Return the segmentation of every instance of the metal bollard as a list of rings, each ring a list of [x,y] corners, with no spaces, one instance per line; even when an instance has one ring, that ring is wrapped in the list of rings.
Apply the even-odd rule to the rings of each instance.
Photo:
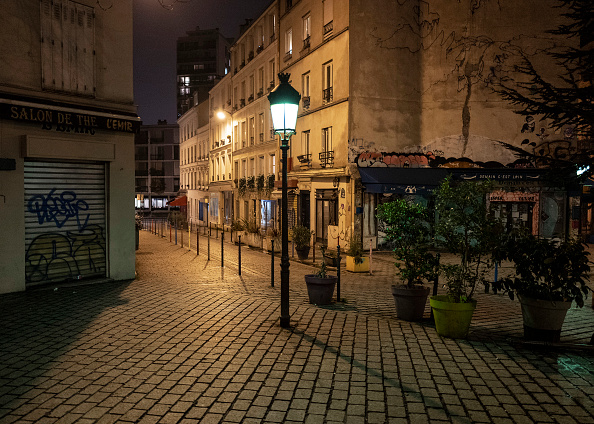
[[[239,235],[238,238],[238,275],[242,276],[241,275],[241,235]]]
[[[274,287],[274,239],[271,239],[271,250],[272,248],[271,255],[271,287]]]
[[[209,228],[207,239],[207,261],[210,261],[210,243],[211,229]]]
[[[175,245],[177,245],[177,224],[175,227]]]
[[[224,232],[222,232],[221,235],[221,267],[224,267]]]
[[[340,245],[337,245],[337,287],[336,285],[337,291],[337,302],[340,302],[341,296],[340,298],[341,278],[341,270],[340,266],[341,264]]]

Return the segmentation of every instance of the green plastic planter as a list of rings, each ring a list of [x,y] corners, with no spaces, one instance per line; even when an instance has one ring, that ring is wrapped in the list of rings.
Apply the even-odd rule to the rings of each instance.
[[[430,303],[433,313],[437,333],[442,336],[455,339],[466,338],[468,334],[469,329],[473,313],[476,307],[476,300],[466,303],[455,303],[448,301],[448,295],[438,295],[430,298]]]

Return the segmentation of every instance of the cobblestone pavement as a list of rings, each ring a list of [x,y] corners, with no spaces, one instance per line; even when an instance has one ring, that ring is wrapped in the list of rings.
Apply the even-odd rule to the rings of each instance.
[[[275,258],[275,287],[271,287],[271,255],[252,249],[242,248],[242,275],[238,276],[238,247],[225,242],[222,268],[220,239],[211,240],[211,261],[206,260],[206,237],[201,239],[200,253],[143,231],[137,256],[137,279],[133,281],[56,287],[0,296],[0,423],[108,423],[112,422],[169,423],[269,423],[375,423],[472,422],[521,423],[543,422],[594,423],[594,354],[585,344],[594,332],[594,313],[589,302],[584,309],[571,308],[562,333],[562,346],[537,348],[521,344],[522,329],[519,304],[502,295],[480,293],[468,340],[451,340],[438,337],[426,311],[426,319],[418,324],[397,320],[390,291],[393,267],[389,254],[373,254],[372,276],[341,272],[341,301],[321,308],[308,303],[303,275],[314,272],[311,265],[290,261],[290,294],[291,330],[278,326],[280,290],[279,257]]]

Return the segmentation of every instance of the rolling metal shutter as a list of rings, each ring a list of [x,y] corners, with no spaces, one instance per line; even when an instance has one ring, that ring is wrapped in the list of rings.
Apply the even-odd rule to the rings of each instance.
[[[25,212],[26,284],[30,285],[94,277],[104,277],[106,273],[106,227],[105,164],[72,163],[25,161],[25,191],[24,206]]]

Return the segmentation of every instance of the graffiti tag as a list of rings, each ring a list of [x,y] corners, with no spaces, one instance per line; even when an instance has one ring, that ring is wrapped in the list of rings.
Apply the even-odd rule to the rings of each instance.
[[[54,222],[57,228],[61,228],[71,218],[75,217],[76,219],[79,231],[83,230],[87,225],[90,215],[88,213],[82,222],[79,212],[88,210],[89,206],[84,200],[78,199],[76,194],[72,191],[64,191],[58,196],[53,193],[57,190],[54,188],[45,196],[40,194],[31,197],[28,202],[28,211],[37,215],[38,222],[41,226],[45,222]]]

